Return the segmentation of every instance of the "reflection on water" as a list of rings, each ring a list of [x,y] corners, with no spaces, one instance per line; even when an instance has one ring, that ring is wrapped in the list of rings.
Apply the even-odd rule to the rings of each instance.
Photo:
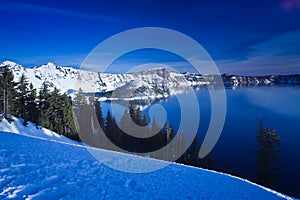
[[[186,163],[204,167],[232,173],[256,182],[263,183],[279,191],[296,197],[300,197],[300,175],[299,171],[300,163],[300,158],[298,155],[300,152],[300,136],[299,132],[300,114],[300,87],[295,86],[291,87],[282,87],[271,86],[267,87],[248,87],[226,88],[227,106],[226,121],[221,136],[213,150],[205,160],[200,161],[194,153],[198,150],[203,141],[205,135],[210,121],[211,113],[211,107],[210,96],[208,90],[204,88],[195,90],[198,100],[200,111],[200,121],[196,139],[189,148],[185,158]],[[277,178],[267,178],[271,182],[258,177],[257,169],[268,164],[262,162],[259,164],[259,155],[256,150],[260,147],[257,137],[259,130],[265,128],[276,129],[276,134],[280,135],[280,153],[271,156],[278,171],[274,170]],[[145,104],[139,104],[150,122],[149,111],[153,105],[158,104],[164,107],[167,115],[168,122],[172,125],[174,130],[178,130],[181,116],[179,103],[176,96],[170,96],[169,98],[153,102],[149,105]],[[111,104],[119,104],[116,102],[100,102],[105,114],[111,108]],[[257,118],[264,119],[263,126],[257,122]],[[193,106],[184,108],[193,113]],[[192,119],[188,119],[193,123],[198,123]],[[270,165],[266,168],[273,169],[274,167]],[[261,158],[267,153],[262,153]],[[272,175],[266,175],[271,177]]]

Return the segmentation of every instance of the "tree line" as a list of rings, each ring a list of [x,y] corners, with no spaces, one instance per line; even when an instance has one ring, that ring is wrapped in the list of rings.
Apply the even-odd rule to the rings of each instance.
[[[36,124],[37,128],[44,127],[65,136],[74,138],[77,134],[77,130],[73,113],[71,99],[65,94],[61,94],[57,88],[54,88],[51,92],[48,85],[45,81],[39,91],[34,88],[32,83],[28,83],[28,81],[23,74],[18,81],[14,83],[14,76],[7,66],[1,67],[0,76],[0,106],[1,116],[5,118],[11,123],[13,120],[10,115],[23,119],[23,126],[28,126],[28,120]]]
[[[173,160],[175,156],[177,162],[204,168],[216,169],[215,162],[210,155],[209,155],[202,159],[198,158],[198,153],[200,146],[197,136],[194,140],[191,146],[185,151],[183,155],[179,156],[179,148],[184,148],[183,145],[187,145],[185,140],[184,133],[175,133],[172,125],[167,122],[164,124],[160,124],[153,118],[151,119],[151,123],[149,124],[146,114],[143,114],[139,107],[134,105],[133,103],[130,103],[128,108],[124,111],[120,121],[117,121],[108,109],[105,118],[99,100],[98,102],[92,94],[88,99],[80,88],[73,101],[73,108],[77,119],[80,139],[85,143],[92,146],[104,149],[127,152],[144,156],[149,157],[166,160]],[[165,151],[161,152],[156,151],[169,144],[175,138],[176,134],[180,134],[172,146]],[[127,133],[135,130],[135,134],[147,135],[150,137],[143,138],[135,137]],[[141,130],[132,127],[132,121],[136,125],[144,128]],[[143,131],[143,133],[136,133],[139,131]],[[150,133],[156,133],[151,136]]]

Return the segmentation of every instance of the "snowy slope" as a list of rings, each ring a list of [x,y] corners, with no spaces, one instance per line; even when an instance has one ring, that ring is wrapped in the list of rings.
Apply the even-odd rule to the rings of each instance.
[[[76,142],[56,133],[48,129],[40,127],[37,128],[35,124],[30,122],[27,123],[29,124],[25,127],[23,124],[23,119],[19,119],[15,117],[11,116],[11,117],[14,121],[10,123],[5,119],[0,120],[0,131],[5,132],[9,132],[34,137],[41,138],[49,140],[53,140],[73,144],[77,144],[77,142]]]
[[[68,144],[57,141],[44,140],[10,133],[0,132],[0,198],[35,199],[254,199],[288,199],[288,197],[276,192],[251,183],[241,179],[206,170],[175,164],[171,164],[166,168],[153,172],[136,174],[120,172],[109,168],[95,159],[83,146],[74,144]],[[152,165],[159,164],[161,161],[108,151],[102,150],[97,150],[106,162],[117,162],[121,165],[125,165],[132,160],[138,160],[140,164],[135,167],[142,168],[148,165]]]

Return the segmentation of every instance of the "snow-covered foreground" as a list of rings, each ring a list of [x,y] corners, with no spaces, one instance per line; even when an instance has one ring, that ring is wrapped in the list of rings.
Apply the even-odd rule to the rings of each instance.
[[[32,137],[4,132],[0,132],[0,199],[4,198],[33,199],[104,199],[254,199],[274,199],[287,198],[286,196],[253,184],[243,180],[218,173],[206,170],[175,164],[171,164],[165,168],[154,172],[133,174],[117,171],[110,168],[101,163],[97,160],[82,146],[78,144],[69,144],[62,141],[57,141]],[[145,158],[102,150],[99,150],[102,156],[109,159],[118,155],[119,161],[123,159],[126,162],[131,159],[139,159],[141,164],[137,168],[142,166],[145,162],[149,163],[149,159]],[[162,161],[152,160],[153,164]]]

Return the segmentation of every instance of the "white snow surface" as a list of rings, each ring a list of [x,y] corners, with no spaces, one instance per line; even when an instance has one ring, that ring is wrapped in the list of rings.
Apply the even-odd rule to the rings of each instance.
[[[76,142],[71,141],[52,132],[46,129],[37,130],[33,124],[29,123],[28,127],[22,127],[22,120],[14,118],[14,122],[10,125],[4,119],[0,124],[0,199],[114,199],[254,199],[292,199],[292,198],[242,179],[208,170],[171,163],[167,167],[157,171],[145,173],[127,173],[118,171],[108,167],[94,158],[84,146]],[[138,161],[140,164],[135,167],[142,170],[145,166],[161,164],[162,161],[99,149],[92,149],[97,152],[105,162],[117,162],[121,166],[133,160]],[[10,132],[19,133],[14,134]]]
[[[13,116],[9,117],[13,119],[13,122],[9,123],[6,119],[2,119],[2,121],[0,121],[0,131],[4,132],[8,132],[34,137],[41,138],[49,140],[52,140],[64,142],[72,144],[76,144],[79,142],[76,142],[63,136],[56,133],[48,129],[38,126],[31,122],[28,122],[28,126],[27,124],[26,128],[23,124],[24,120],[23,119],[19,119]]]
[[[89,93],[113,91],[124,86],[133,88],[133,90],[142,87],[147,88],[149,92],[145,95],[154,95],[155,93],[154,88],[159,88],[164,90],[168,90],[171,94],[176,94],[179,88],[189,88],[194,85],[208,84],[204,81],[195,82],[187,80],[183,74],[171,71],[166,68],[151,69],[146,71],[122,74],[117,74],[101,73],[85,71],[68,67],[59,66],[50,62],[43,65],[30,68],[26,68],[16,63],[9,61],[0,62],[0,67],[7,66],[10,68],[13,74],[15,82],[19,81],[22,74],[33,84],[34,88],[39,89],[43,82],[47,82],[51,88],[57,87],[62,93],[69,93],[80,88],[85,92],[91,92]]]

